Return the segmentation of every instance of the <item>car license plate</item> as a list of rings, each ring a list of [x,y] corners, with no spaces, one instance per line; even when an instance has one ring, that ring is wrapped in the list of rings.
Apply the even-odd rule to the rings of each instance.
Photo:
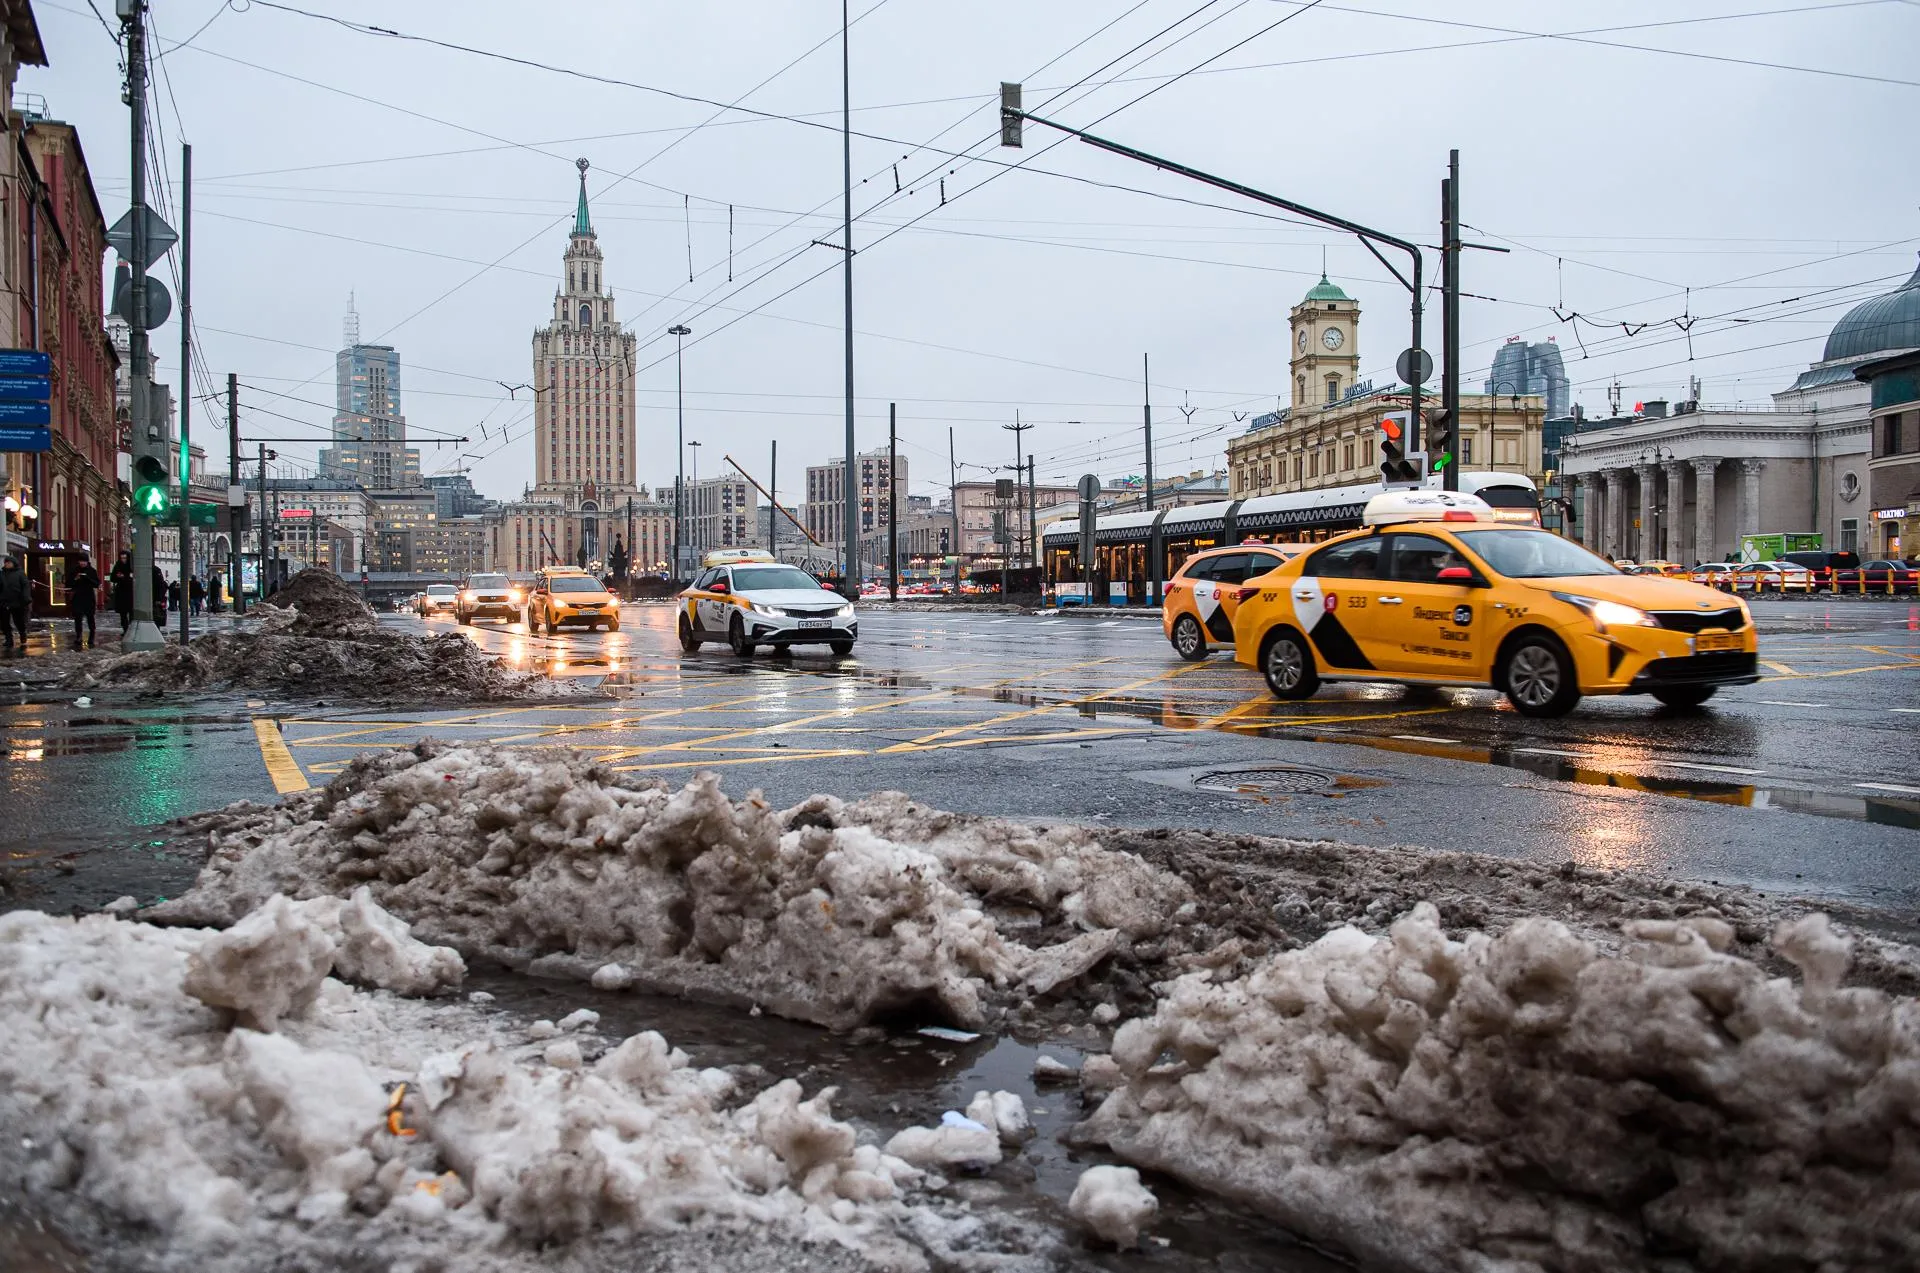
[[[831,620],[824,618],[803,618],[798,621],[798,628],[803,629],[825,629],[831,626]]]
[[[1704,633],[1695,638],[1695,648],[1697,652],[1710,652],[1736,650],[1741,647],[1741,638],[1735,633]]]

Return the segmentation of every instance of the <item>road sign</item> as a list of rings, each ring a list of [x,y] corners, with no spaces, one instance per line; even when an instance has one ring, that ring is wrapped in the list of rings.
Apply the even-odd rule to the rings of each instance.
[[[47,452],[51,450],[51,437],[50,428],[46,426],[36,426],[0,424],[0,453],[11,452]]]
[[[0,425],[50,426],[50,406],[46,400],[33,401],[0,401]]]
[[[179,235],[149,206],[145,211],[146,239],[146,259],[141,263],[144,268],[149,268],[165,255],[178,240]],[[130,209],[107,231],[106,241],[123,260],[132,261],[134,249],[134,212]]]
[[[146,330],[153,330],[163,325],[171,313],[172,297],[160,280],[149,277],[146,281]],[[133,322],[131,280],[122,267],[122,271],[117,271],[111,312],[129,322]]]
[[[1097,500],[1101,492],[1102,483],[1098,475],[1086,474],[1079,479],[1078,486],[1079,498],[1084,502],[1091,502]]]
[[[49,355],[45,352],[23,349],[0,349],[0,376],[11,377],[35,377],[43,379],[50,376],[51,364]]]
[[[1408,348],[1400,354],[1396,364],[1396,372],[1402,382],[1411,385],[1424,384],[1432,374],[1433,364],[1431,356],[1424,349]]]
[[[9,377],[0,377],[0,401],[43,401],[50,398],[50,380],[45,378]]]
[[[197,528],[212,529],[218,528],[220,520],[219,516],[222,506],[214,504],[200,503],[189,504],[190,525]]]

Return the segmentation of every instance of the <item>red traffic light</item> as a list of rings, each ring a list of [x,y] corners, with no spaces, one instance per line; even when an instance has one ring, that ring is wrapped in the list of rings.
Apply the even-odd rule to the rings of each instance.
[[[1396,443],[1400,441],[1403,435],[1402,426],[1396,418],[1390,416],[1381,418],[1380,427],[1387,438]]]

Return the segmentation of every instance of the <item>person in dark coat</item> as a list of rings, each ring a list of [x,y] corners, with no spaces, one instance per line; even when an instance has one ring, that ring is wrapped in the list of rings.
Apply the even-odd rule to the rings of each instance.
[[[133,569],[129,551],[122,550],[108,575],[111,595],[111,603],[117,614],[122,632],[130,626],[133,608]]]
[[[26,653],[27,625],[31,599],[31,591],[27,576],[14,555],[8,552],[0,562],[0,632],[4,632],[4,655],[11,657],[14,652],[14,633],[18,631],[21,655]]]
[[[163,629],[166,625],[166,614],[168,606],[168,584],[160,569],[155,565],[152,569],[152,616],[155,623]]]
[[[75,643],[77,648],[89,648],[95,645],[95,625],[98,593],[101,583],[100,575],[84,552],[68,575],[69,605],[75,627]]]
[[[208,593],[207,586],[198,575],[190,577],[189,588],[190,614],[197,617],[201,614],[206,602]]]

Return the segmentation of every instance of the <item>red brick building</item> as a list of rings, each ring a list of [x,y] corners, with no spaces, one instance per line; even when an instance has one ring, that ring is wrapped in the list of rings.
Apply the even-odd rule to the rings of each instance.
[[[39,457],[37,489],[41,512],[37,537],[89,544],[97,559],[110,561],[128,541],[124,503],[118,483],[118,455],[126,448],[125,427],[115,414],[115,355],[105,329],[102,274],[106,226],[76,129],[62,122],[26,115],[23,135],[38,181],[28,249],[37,254],[37,293],[29,298],[34,309],[21,334],[38,329],[38,346],[51,356],[51,452]]]

